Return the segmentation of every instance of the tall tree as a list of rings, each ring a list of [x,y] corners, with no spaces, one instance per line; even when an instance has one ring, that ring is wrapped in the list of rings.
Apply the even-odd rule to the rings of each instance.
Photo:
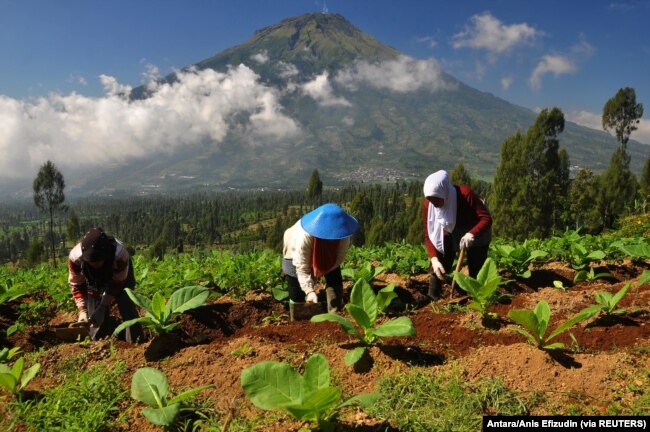
[[[323,184],[320,178],[319,171],[315,168],[312,172],[306,191],[306,197],[311,200],[314,201],[322,196]]]
[[[42,165],[33,183],[33,197],[35,205],[42,211],[49,213],[49,227],[52,259],[54,267],[56,267],[56,263],[55,242],[53,228],[53,220],[54,212],[60,210],[65,199],[64,192],[65,184],[63,176],[53,163],[49,161]]]
[[[460,184],[471,185],[472,180],[468,172],[462,163],[458,163],[451,173],[450,176],[452,184]]]
[[[501,161],[496,173],[494,189],[495,199],[495,229],[501,235],[511,238],[522,239],[530,236],[542,238],[550,235],[554,224],[554,215],[561,206],[557,203],[564,199],[568,185],[567,171],[568,157],[565,153],[560,157],[558,134],[564,130],[564,116],[560,108],[543,109],[524,137],[519,133],[503,141],[501,153]]]
[[[74,209],[71,209],[66,227],[66,232],[68,239],[74,243],[81,235],[81,230],[79,220],[77,214]]]
[[[650,157],[648,157],[645,162],[640,181],[640,193],[642,198],[644,202],[644,208],[648,206],[650,199]]]
[[[590,169],[582,168],[572,181],[569,190],[569,209],[572,223],[576,229],[583,228],[590,232],[596,232],[600,224],[600,219],[597,204],[597,199],[599,191],[599,180]]]
[[[604,227],[611,228],[617,220],[635,200],[637,191],[637,185],[636,178],[629,168],[630,158],[626,150],[628,141],[632,132],[637,129],[637,125],[643,114],[643,105],[636,102],[636,94],[633,88],[627,87],[619,89],[615,96],[608,100],[603,108],[602,121],[603,129],[607,131],[613,129],[620,144],[619,148],[613,154],[608,169],[601,178],[601,185],[599,197],[599,209]]]

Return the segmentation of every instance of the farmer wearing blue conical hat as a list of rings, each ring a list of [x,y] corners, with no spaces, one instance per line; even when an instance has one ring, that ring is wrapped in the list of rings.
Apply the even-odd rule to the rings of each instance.
[[[314,288],[318,280],[324,275],[326,283],[326,292],[328,311],[335,312],[341,308],[342,290],[342,279],[340,267],[346,255],[350,245],[350,237],[359,229],[359,224],[355,218],[348,214],[336,204],[328,203],[319,207],[305,215],[284,233],[283,260],[282,269],[288,279],[289,297],[292,302],[296,303],[305,302],[318,303],[318,298]]]

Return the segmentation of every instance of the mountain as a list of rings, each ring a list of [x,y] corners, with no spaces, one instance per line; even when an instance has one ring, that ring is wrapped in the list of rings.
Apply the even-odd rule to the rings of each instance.
[[[339,14],[314,13],[287,19],[258,31],[247,41],[188,67],[185,71],[215,70],[225,73],[243,65],[259,77],[259,82],[276,93],[281,113],[299,128],[297,136],[276,142],[252,141],[246,130],[251,115],[234,114],[227,118],[230,130],[221,141],[162,154],[131,164],[87,182],[82,190],[106,192],[117,190],[132,191],[135,185],[142,185],[143,190],[214,189],[270,187],[305,187],[312,170],[317,167],[326,186],[345,184],[352,181],[383,181],[396,178],[421,178],[438,169],[450,169],[462,162],[472,175],[490,181],[499,162],[501,141],[518,131],[525,132],[536,118],[536,113],[469,86],[440,70],[435,62],[411,59],[359,30]],[[618,143],[610,135],[567,122],[559,142],[568,152],[572,165],[603,171]],[[628,145],[634,171],[639,173],[650,151],[650,147],[631,141]],[[152,93],[145,87],[138,87],[130,94],[133,100],[148,98]],[[166,76],[162,83],[177,83],[178,74]]]

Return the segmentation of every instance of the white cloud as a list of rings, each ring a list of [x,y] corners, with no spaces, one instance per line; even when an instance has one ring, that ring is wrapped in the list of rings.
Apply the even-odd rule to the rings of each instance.
[[[301,86],[303,93],[315,99],[320,105],[327,106],[350,106],[351,104],[344,98],[335,96],[331,85],[328,78],[329,74],[328,74],[327,70],[320,75],[316,76],[313,80],[306,83]]]
[[[266,50],[264,50],[260,52],[250,56],[250,58],[260,64],[264,64],[268,62],[269,58],[268,54]]]
[[[595,51],[595,47],[588,42],[584,33],[581,33],[579,37],[579,41],[571,47],[571,51],[574,55],[579,56],[583,58],[589,58],[593,55]]]
[[[510,87],[514,80],[515,79],[511,76],[506,76],[501,79],[501,85],[503,90],[507,91]]]
[[[381,89],[386,89],[396,92],[410,92],[422,89],[432,91],[455,89],[455,85],[446,81],[439,66],[434,59],[424,60],[418,60],[405,56],[400,56],[399,58],[382,62],[377,64],[373,64],[366,62],[357,62],[353,66],[340,71],[335,78],[336,82],[352,91],[357,90],[360,84],[364,84]]]
[[[452,46],[455,48],[464,48],[483,49],[495,55],[506,53],[518,46],[532,43],[535,39],[544,33],[525,23],[506,25],[486,11],[485,13],[479,15],[475,15],[470,18],[470,24],[466,25],[465,30],[453,36]]]
[[[544,55],[534,70],[529,80],[530,85],[534,89],[539,89],[541,86],[541,80],[544,75],[551,73],[556,77],[563,74],[568,74],[576,72],[577,69],[574,63],[567,57],[556,55]]]
[[[280,77],[285,79],[290,78],[299,74],[298,68],[292,64],[281,61],[277,63],[276,68]]]
[[[300,131],[295,121],[282,113],[277,91],[262,84],[256,74],[243,64],[224,73],[208,69],[200,71],[193,70],[178,72],[178,83],[158,83],[153,94],[148,99],[131,101],[125,96],[131,88],[117,82],[113,77],[102,75],[100,79],[107,94],[100,98],[91,98],[72,93],[68,95],[53,94],[33,100],[16,100],[0,95],[0,179],[30,179],[46,160],[52,160],[65,175],[74,175],[81,167],[98,171],[110,165],[126,163],[134,159],[154,156],[161,152],[171,153],[182,148],[205,145],[218,145],[234,127],[231,118],[246,119],[236,127],[252,141],[273,142],[298,136]]]
[[[435,48],[438,44],[436,40],[432,37],[430,36],[426,36],[424,37],[420,37],[416,38],[416,42],[425,44],[430,48]]]
[[[583,126],[601,131],[603,131],[602,124],[602,115],[593,113],[586,111],[574,111],[567,114],[567,118],[568,120]],[[640,119],[640,123],[637,125],[637,129],[630,135],[630,139],[638,141],[645,144],[650,144],[650,120]]]

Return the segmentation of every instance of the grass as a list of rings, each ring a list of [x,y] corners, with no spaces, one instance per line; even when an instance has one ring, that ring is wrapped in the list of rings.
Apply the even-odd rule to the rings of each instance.
[[[127,371],[123,362],[117,362],[109,370],[100,365],[79,373],[75,378],[67,380],[62,385],[45,390],[39,397],[22,403],[18,402],[10,402],[9,415],[0,421],[0,429],[8,431],[14,430],[29,431],[64,431],[68,432],[103,431],[117,430],[121,421],[124,402],[128,397],[128,392],[121,387],[120,376]]]
[[[523,400],[506,388],[499,379],[485,379],[475,383],[468,383],[459,372],[454,372],[449,376],[435,375],[419,371],[415,371],[407,374],[388,376],[381,379],[379,387],[383,397],[366,411],[379,419],[384,418],[403,431],[439,431],[462,430],[481,430],[482,415],[526,415],[528,410]]]

